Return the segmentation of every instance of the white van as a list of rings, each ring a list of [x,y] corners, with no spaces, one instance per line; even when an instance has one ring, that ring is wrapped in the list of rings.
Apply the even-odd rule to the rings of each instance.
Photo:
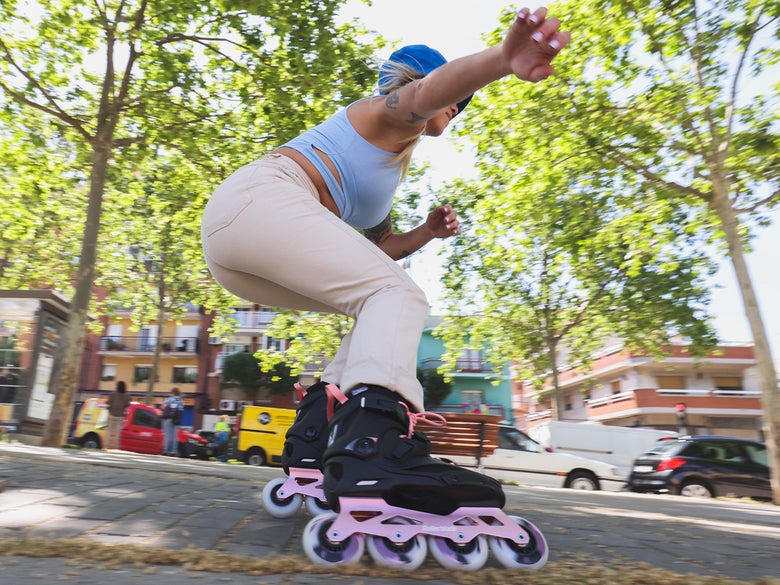
[[[529,435],[543,445],[552,448],[555,452],[566,453],[604,462],[616,467],[622,476],[627,478],[630,473],[634,460],[647,450],[660,439],[677,437],[679,433],[654,429],[612,426],[589,422],[552,421],[543,423],[530,429]]]

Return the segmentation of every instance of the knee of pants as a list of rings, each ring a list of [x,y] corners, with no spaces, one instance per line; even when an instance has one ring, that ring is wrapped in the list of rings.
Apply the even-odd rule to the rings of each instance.
[[[390,287],[380,292],[380,294],[374,297],[375,301],[395,308],[401,307],[408,313],[410,313],[424,322],[429,313],[429,305],[424,291],[418,286],[414,282],[410,281],[399,286]]]

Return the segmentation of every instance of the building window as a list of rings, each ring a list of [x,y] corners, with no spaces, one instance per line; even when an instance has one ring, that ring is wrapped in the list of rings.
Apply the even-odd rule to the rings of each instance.
[[[283,340],[268,336],[264,334],[262,342],[262,349],[268,350],[271,349],[279,352],[283,352]]]
[[[621,391],[621,382],[618,378],[618,380],[614,380],[610,382],[610,385],[613,396],[615,394],[619,394]]]
[[[457,367],[462,371],[467,372],[478,372],[482,371],[483,360],[481,351],[473,349],[464,349],[457,363]]]
[[[136,382],[145,382],[150,379],[151,371],[152,370],[151,366],[135,366],[134,371],[134,375],[133,380]]]
[[[484,392],[480,390],[461,390],[461,397],[464,405],[478,405],[484,403]]]
[[[181,367],[174,367],[173,369],[172,382],[180,384],[189,383],[195,383],[197,376],[197,367],[193,366],[185,366]]]
[[[229,355],[235,353],[246,352],[250,352],[250,346],[243,344],[232,343],[223,345],[222,353]]]
[[[713,376],[713,382],[716,390],[723,391],[742,391],[743,389],[742,378],[735,376]]]
[[[121,342],[122,334],[122,324],[110,324],[107,329],[107,333],[106,337],[113,341],[117,342]]]
[[[157,339],[157,326],[151,326],[141,329],[138,341],[138,351],[151,352],[155,350]]]
[[[660,375],[657,378],[658,389],[667,390],[686,390],[686,381],[684,376]]]
[[[102,368],[101,379],[103,381],[112,381],[116,379],[117,369],[117,364],[104,364]]]

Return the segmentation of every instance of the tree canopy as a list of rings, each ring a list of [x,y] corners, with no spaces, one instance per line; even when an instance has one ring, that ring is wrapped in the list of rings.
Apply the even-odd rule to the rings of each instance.
[[[163,230],[167,199],[188,200],[194,212],[201,207],[214,185],[235,169],[322,119],[342,104],[363,95],[372,84],[373,41],[357,42],[363,31],[351,24],[335,25],[335,15],[342,2],[246,0],[192,4],[184,1],[116,0],[97,4],[78,0],[40,0],[33,5],[23,2],[5,2],[0,17],[0,145],[10,156],[0,163],[4,191],[13,194],[21,221],[4,211],[0,219],[4,274],[15,278],[14,286],[35,286],[58,268],[59,280],[73,291],[69,322],[53,386],[58,393],[43,441],[59,445],[65,436],[78,374],[88,312],[98,276],[108,283],[117,273],[109,266],[118,246],[101,253],[106,237],[126,242],[147,242],[146,251],[159,259],[162,253],[145,240],[141,222],[121,222],[140,209],[134,199],[151,195],[140,183],[154,182],[154,194],[161,203],[152,222]],[[183,181],[159,172],[161,159],[177,159],[189,169],[197,169],[200,180]],[[200,298],[187,299],[213,309],[221,296],[203,281]],[[62,253],[46,256],[33,250],[43,241]],[[19,164],[36,158],[44,164],[28,164],[26,176],[16,172]],[[191,268],[197,275],[203,262],[193,250]],[[181,214],[177,221],[192,222],[197,214]],[[23,265],[41,260],[34,270],[26,271]],[[197,224],[187,223],[183,228],[197,234]],[[21,235],[16,250],[6,245]],[[108,235],[105,226],[116,228]]]
[[[765,221],[763,212],[780,203],[780,82],[778,78],[780,4],[767,0],[695,1],[565,0],[554,9],[575,40],[555,61],[556,76],[536,85],[507,78],[478,94],[471,114],[482,180],[465,200],[474,229],[486,243],[481,269],[467,243],[458,245],[449,288],[458,295],[468,269],[488,283],[474,297],[486,304],[501,351],[533,356],[535,348],[514,338],[502,346],[500,328],[513,320],[495,310],[499,293],[525,309],[516,322],[524,320],[528,331],[519,338],[542,345],[564,332],[563,322],[577,322],[556,303],[569,297],[568,307],[609,315],[600,329],[612,329],[635,345],[653,330],[652,343],[674,334],[707,341],[705,276],[708,254],[726,251],[733,264],[753,336],[763,392],[775,492],[780,499],[780,403],[772,358],[746,262],[751,225]],[[512,15],[492,38],[497,42]],[[576,338],[587,340],[590,334],[586,328]],[[552,276],[560,286],[554,288],[545,278]],[[530,290],[530,306],[520,297]],[[530,269],[532,285],[522,276]]]

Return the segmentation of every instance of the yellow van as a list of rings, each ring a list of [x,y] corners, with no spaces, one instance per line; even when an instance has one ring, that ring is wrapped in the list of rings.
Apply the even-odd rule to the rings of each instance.
[[[274,408],[259,406],[244,406],[239,415],[236,442],[236,458],[249,464],[257,466],[268,465],[280,465],[286,432],[293,422],[295,418],[296,411],[292,409]]]
[[[108,419],[108,412],[106,398],[88,398],[82,405],[77,416],[75,428],[73,432],[73,436],[79,444],[86,448],[99,449],[104,445]]]

